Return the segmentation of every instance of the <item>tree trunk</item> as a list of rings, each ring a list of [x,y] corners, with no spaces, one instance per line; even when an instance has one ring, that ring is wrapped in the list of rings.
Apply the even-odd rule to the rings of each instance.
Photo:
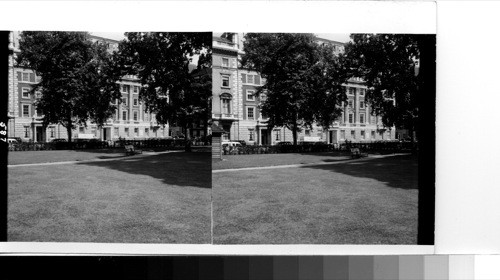
[[[185,152],[191,152],[191,142],[190,137],[189,124],[186,124],[184,128],[185,128]]]
[[[292,130],[293,138],[293,143],[295,150],[297,147],[297,132],[298,128],[297,126],[297,122],[294,122],[293,127],[293,132]]]

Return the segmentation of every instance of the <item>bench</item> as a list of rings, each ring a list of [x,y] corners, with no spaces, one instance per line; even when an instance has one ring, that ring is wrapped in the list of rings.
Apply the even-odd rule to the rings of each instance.
[[[142,154],[142,150],[137,149],[132,145],[126,145],[124,146],[126,153],[126,155],[129,155],[140,154],[138,153]]]
[[[357,158],[366,157],[369,155],[366,153],[362,153],[359,148],[351,148],[351,158]]]

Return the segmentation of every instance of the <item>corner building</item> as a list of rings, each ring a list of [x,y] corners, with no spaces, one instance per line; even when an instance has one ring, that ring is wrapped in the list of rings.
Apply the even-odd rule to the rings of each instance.
[[[243,43],[243,33],[224,33],[219,37],[213,36],[213,65],[214,69],[213,84],[213,120],[221,125],[227,133],[223,136],[223,140],[243,140],[249,144],[266,145],[273,145],[279,142],[286,141],[293,142],[293,135],[290,129],[282,127],[268,128],[266,123],[267,118],[259,109],[260,102],[265,99],[265,95],[255,96],[255,92],[265,83],[262,77],[255,71],[243,68],[238,63],[238,59],[244,54]],[[303,129],[298,135],[298,141],[313,142],[321,141],[331,144],[338,144],[346,141],[359,142],[365,142],[395,139],[395,128],[383,128],[380,116],[374,115],[371,109],[366,103],[365,99],[366,87],[361,79],[351,79],[345,86],[347,97],[347,101],[342,104],[343,112],[339,118],[326,130],[319,126],[313,125],[312,129]],[[337,54],[344,51],[344,43],[318,38],[318,44],[331,44]]]
[[[15,55],[20,52],[19,47],[19,38],[20,32],[13,31],[10,37],[10,49],[14,52],[9,57],[9,67],[8,130],[8,137],[18,137],[27,142],[49,142],[56,138],[68,139],[66,128],[58,124],[52,124],[45,127],[42,123],[42,115],[36,108],[36,101],[41,97],[41,93],[29,94],[31,87],[40,81],[41,77],[30,69],[19,67],[15,64]],[[162,126],[157,123],[154,114],[146,112],[145,107],[139,100],[139,91],[141,86],[136,76],[127,75],[117,82],[120,86],[121,95],[121,103],[114,99],[113,103],[117,108],[113,116],[101,127],[89,122],[84,126],[79,126],[72,130],[73,139],[98,139],[104,141],[121,139],[135,139],[162,138],[173,136],[177,133],[181,133],[176,130],[172,132],[168,125]],[[90,40],[104,42],[110,51],[118,49],[119,41],[90,35]]]

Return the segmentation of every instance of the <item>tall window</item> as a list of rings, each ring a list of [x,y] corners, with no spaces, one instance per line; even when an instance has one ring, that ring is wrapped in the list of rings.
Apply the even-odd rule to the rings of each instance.
[[[138,121],[138,112],[136,111],[133,112],[133,117],[134,121]]]
[[[222,76],[222,87],[229,87],[229,76]]]
[[[254,116],[255,110],[255,108],[253,107],[247,107],[247,119],[252,120],[256,119],[255,118],[255,114]]]
[[[127,104],[127,98],[122,98],[122,104],[126,106]]]
[[[139,87],[138,86],[134,86],[133,89],[134,89],[134,93],[138,93],[139,91]]]
[[[222,66],[225,67],[229,67],[229,59],[227,58],[222,58]]]
[[[363,124],[365,123],[365,114],[363,113],[361,113],[359,117],[360,119],[360,123]]]
[[[114,127],[114,135],[115,137],[119,135],[119,128],[118,127]]]
[[[130,91],[130,85],[122,85],[122,92],[125,93],[129,93]]]
[[[356,139],[355,135],[355,131],[353,130],[351,130],[351,139]]]
[[[139,128],[134,128],[134,133],[135,137],[138,137],[139,135]]]
[[[365,139],[365,131],[361,131],[361,139]]]
[[[223,99],[222,100],[222,113],[225,114],[230,114],[231,111],[230,104],[231,99],[225,98]]]
[[[29,138],[29,131],[30,127],[28,126],[24,126],[24,138]]]
[[[374,140],[375,138],[375,131],[371,131],[371,139]]]
[[[138,99],[136,98],[134,98],[133,103],[134,106],[137,106],[138,104]]]
[[[122,120],[127,120],[127,111],[123,111],[122,114]]]
[[[275,141],[280,141],[281,132],[280,134],[280,132],[282,131],[278,130],[274,130],[275,136]]]
[[[254,84],[254,75],[247,75],[247,83],[252,84]]]
[[[354,116],[351,112],[348,116],[349,120],[349,123],[353,123],[354,122],[353,119]]]
[[[349,100],[348,102],[348,106],[349,108],[353,108],[354,107],[353,102],[353,100]]]
[[[351,95],[355,95],[356,89],[357,88],[350,87],[349,90],[349,94]]]
[[[249,141],[254,141],[254,130],[253,129],[249,129]]]
[[[22,98],[30,98],[30,93],[29,95],[30,88],[23,87],[22,90]]]
[[[125,133],[127,137],[130,136],[129,133],[129,129],[127,126],[125,129]]]
[[[359,94],[360,96],[364,96],[365,95],[365,91],[367,90],[363,89],[359,89]]]
[[[22,81],[24,82],[28,82],[30,81],[29,77],[29,73],[22,73]]]
[[[23,111],[22,109],[22,113],[23,117],[30,117],[30,105],[26,104],[23,104],[22,107]]]
[[[359,105],[360,109],[364,109],[365,107],[365,102],[364,101],[360,101],[360,107]]]
[[[253,90],[246,90],[247,95],[245,96],[247,96],[247,100],[250,101],[255,101],[255,91]]]
[[[55,136],[55,127],[50,127],[50,138],[54,138]]]
[[[145,128],[144,132],[146,136],[149,136],[149,128]]]

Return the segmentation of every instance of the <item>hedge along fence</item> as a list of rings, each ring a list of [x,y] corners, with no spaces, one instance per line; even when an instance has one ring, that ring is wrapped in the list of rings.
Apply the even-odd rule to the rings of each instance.
[[[71,143],[65,142],[58,142],[36,143],[32,142],[12,143],[9,144],[9,151],[30,151],[53,150],[84,149],[94,149],[117,148],[122,148],[126,145],[133,145],[138,148],[159,148],[180,149],[184,149],[186,141],[183,139],[166,139],[150,138],[152,139],[134,140],[121,139],[113,141],[105,141],[93,140],[79,141],[75,139],[76,141]],[[204,146],[211,145],[207,138],[204,142],[200,141],[192,141],[191,146]]]
[[[347,142],[336,144],[330,144],[322,143],[299,145],[295,147],[292,145],[276,145],[272,146],[268,145],[253,145],[237,147],[226,146],[223,150],[224,155],[260,154],[289,153],[305,153],[343,151],[350,151],[351,148],[358,148],[364,152],[410,152],[416,149],[416,144],[412,144],[411,142],[389,141],[378,141],[374,142],[359,142],[357,143]]]

